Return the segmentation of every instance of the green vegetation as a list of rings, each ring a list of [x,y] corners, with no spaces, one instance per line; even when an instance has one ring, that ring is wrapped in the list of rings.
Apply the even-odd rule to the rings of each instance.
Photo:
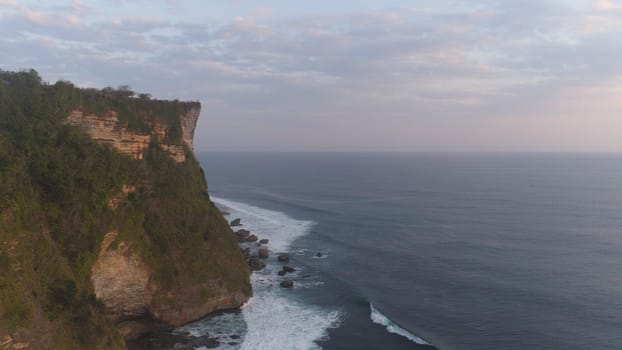
[[[73,109],[78,109],[98,115],[102,115],[109,111],[116,111],[121,125],[131,130],[148,133],[150,131],[149,126],[153,120],[163,121],[168,127],[167,134],[172,138],[170,142],[179,142],[181,137],[181,125],[178,117],[189,107],[199,102],[186,102],[151,99],[149,94],[138,94],[138,96],[125,85],[115,89],[108,87],[100,90],[91,88],[83,89],[75,87],[72,83],[65,81],[59,81],[52,85],[43,84],[36,71],[32,70],[26,72],[13,73],[0,71],[3,79],[0,88],[0,98],[8,97],[19,105],[24,105],[23,113],[28,116],[45,115],[49,118],[58,120],[67,116],[68,112]],[[5,110],[0,104],[1,111],[9,113],[14,112],[9,104]],[[29,106],[22,104],[28,100]]]
[[[198,163],[190,153],[185,163],[176,163],[154,143],[143,160],[135,160],[95,142],[79,129],[61,123],[72,110],[78,109],[100,115],[112,111],[118,112],[120,122],[129,129],[147,133],[154,119],[168,125],[168,142],[181,144],[181,128],[179,117],[193,103],[153,100],[144,93],[135,98],[127,86],[119,89],[80,89],[67,82],[45,84],[34,70],[16,73],[0,71],[0,337],[24,329],[32,332],[32,347],[44,349],[122,349],[124,343],[114,326],[103,315],[103,307],[95,298],[90,280],[91,268],[96,259],[103,236],[114,229],[121,233],[118,239],[130,243],[153,269],[158,283],[168,289],[214,280],[222,281],[227,290],[250,292],[247,272],[227,224],[207,197],[207,185]],[[115,210],[108,207],[108,200],[121,191],[123,184],[133,184],[138,190],[131,194]],[[201,290],[201,297],[209,297],[213,291]],[[108,249],[117,249],[117,241]]]

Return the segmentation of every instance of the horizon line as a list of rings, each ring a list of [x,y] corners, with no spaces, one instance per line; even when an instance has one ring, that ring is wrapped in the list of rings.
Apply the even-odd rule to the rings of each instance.
[[[587,155],[622,155],[622,151],[371,151],[367,150],[361,151],[316,150],[297,150],[293,151],[283,150],[195,150],[194,154],[209,153],[228,153],[232,154],[236,153],[257,154],[464,154],[466,155],[471,154],[475,155],[480,154],[496,154],[500,155],[504,154],[527,155]]]

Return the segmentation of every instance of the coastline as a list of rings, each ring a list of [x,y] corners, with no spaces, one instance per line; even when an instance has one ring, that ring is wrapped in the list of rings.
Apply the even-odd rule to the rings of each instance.
[[[157,325],[156,330],[142,335],[125,341],[128,350],[162,350],[175,349],[188,350],[200,347],[212,348],[219,347],[220,343],[214,338],[207,335],[193,335],[189,332],[181,332],[175,331],[183,328],[205,319],[216,316],[231,313],[240,313],[241,309],[250,303],[252,299],[252,290],[250,296],[238,292],[230,295],[221,297],[217,300],[212,300],[202,305],[199,309],[185,310],[171,310],[171,313],[182,313],[185,319],[190,321],[178,322],[175,324],[169,325],[153,320],[151,325]],[[227,220],[228,213],[215,206],[225,222],[230,223]],[[201,293],[195,293],[191,298],[196,298],[196,295]],[[194,316],[188,316],[189,311]],[[236,227],[229,225],[232,230]]]
[[[274,287],[290,296],[295,296],[297,286],[309,291],[323,287],[327,276],[322,277],[310,283],[306,281],[306,277],[322,273],[318,271],[304,270],[310,268],[304,263],[305,259],[317,262],[330,260],[331,253],[326,251],[319,252],[306,247],[293,247],[294,241],[307,235],[315,223],[293,220],[285,214],[243,203],[215,197],[214,202],[218,204],[219,208],[227,213],[227,217],[231,222],[241,217],[239,229],[249,228],[251,232],[258,233],[259,239],[263,238],[262,233],[266,233],[265,237],[270,239],[270,244],[275,244],[271,249],[271,253],[289,253],[292,261],[287,263],[298,269],[293,277],[294,283],[293,290],[279,288],[279,284],[282,280],[274,275],[284,264],[276,262],[272,255],[266,261],[267,265],[263,270],[252,272],[251,281],[255,295],[247,308],[258,307],[265,307],[270,303],[263,298],[262,293]],[[437,349],[431,343],[400,325],[373,305],[373,301],[368,300],[368,312],[363,318],[364,322],[368,322],[380,328],[381,332],[385,332],[412,344],[414,348],[429,349]],[[284,347],[278,343],[255,343],[251,346],[242,345],[239,349],[264,349],[285,348],[308,349],[321,349],[330,341],[328,331],[340,327],[345,319],[344,311],[340,309],[325,314],[330,322],[318,322],[315,328],[323,328],[307,343],[306,347]],[[268,217],[271,223],[280,222],[286,218],[293,221],[284,227],[285,232],[298,230],[298,234],[289,235],[285,237],[280,237],[268,227],[255,227],[252,223],[246,224],[253,216],[262,217]],[[276,327],[270,326],[254,334],[257,338],[267,338],[265,334],[271,334]],[[262,323],[269,322],[275,318],[270,314],[275,310],[271,310],[261,316],[266,318]],[[242,243],[242,249],[249,248],[249,243]],[[305,304],[304,308],[314,308],[313,304]],[[314,327],[307,327],[301,330],[299,334]],[[296,331],[288,336],[295,335]]]
[[[255,350],[280,348],[295,349],[322,349],[316,342],[328,339],[328,329],[337,327],[341,320],[341,312],[337,310],[327,310],[301,301],[296,290],[321,287],[323,283],[316,280],[296,259],[296,254],[291,252],[291,244],[298,238],[307,234],[314,222],[295,220],[282,213],[256,207],[222,198],[212,197],[214,203],[229,224],[235,224],[231,227],[241,249],[245,254],[252,271],[250,278],[254,294],[237,308],[212,312],[199,320],[186,324],[175,329],[151,334],[134,342],[128,347],[132,350],[153,350],[218,348],[224,350],[251,349]],[[278,257],[283,254],[289,254],[288,258],[280,262]],[[259,252],[262,248],[267,251],[268,255],[261,257]],[[284,281],[292,281],[292,286],[280,286]]]
[[[309,266],[309,262],[325,262],[331,259],[329,252],[323,252],[321,257],[315,256],[318,252],[302,247],[292,246],[294,241],[308,234],[315,223],[293,219],[282,213],[214,196],[212,200],[230,224],[234,223],[232,230],[250,265],[259,260],[262,264],[250,276],[254,295],[237,308],[214,312],[201,319],[170,331],[158,334],[145,346],[131,348],[135,350],[152,349],[156,350],[217,348],[222,350],[271,349],[321,349],[330,342],[329,331],[341,327],[346,318],[345,310],[321,307],[308,300],[309,295],[330,293],[320,290],[331,278]],[[351,323],[351,317],[358,317],[361,322],[372,324],[379,329],[375,332],[390,334],[416,347],[436,349],[422,338],[392,320],[374,305],[372,300],[367,300],[367,312],[356,316],[347,315]],[[290,288],[284,288],[280,284],[288,279],[294,283]],[[290,254],[288,261],[279,261],[278,256],[284,253]],[[260,257],[258,251],[263,248],[268,248],[268,256]],[[292,272],[282,273],[285,266],[292,268]]]
[[[251,260],[259,257],[261,248],[268,248],[268,256],[261,259],[265,266],[251,274],[251,283],[253,287],[254,295],[250,302],[240,309],[240,315],[247,327],[244,340],[238,349],[272,349],[276,348],[317,349],[322,348],[315,342],[327,339],[328,329],[337,327],[341,320],[341,312],[337,310],[326,310],[301,300],[298,290],[321,287],[324,283],[317,280],[317,276],[300,262],[292,244],[299,238],[308,234],[315,223],[310,221],[296,220],[282,213],[219,197],[211,197],[217,206],[226,213],[226,217],[231,223],[240,217],[241,226],[232,227],[238,232],[243,229],[251,232],[249,236],[256,235],[258,240],[240,241],[241,249],[246,250]],[[266,244],[257,244],[263,239],[269,240]],[[223,349],[237,349],[237,347],[223,347]],[[282,285],[290,281],[293,285]]]

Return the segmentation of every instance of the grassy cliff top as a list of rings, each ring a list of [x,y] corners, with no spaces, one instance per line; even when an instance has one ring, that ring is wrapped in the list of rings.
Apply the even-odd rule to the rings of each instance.
[[[43,115],[57,119],[66,117],[73,110],[78,109],[88,113],[102,115],[108,111],[116,111],[121,124],[131,130],[142,132],[149,132],[150,126],[148,121],[156,119],[165,123],[172,129],[181,129],[179,116],[191,108],[200,107],[200,103],[196,101],[182,102],[178,100],[166,100],[152,99],[149,94],[133,92],[128,86],[121,86],[116,89],[108,87],[102,89],[86,88],[79,88],[67,81],[59,81],[54,84],[44,83],[41,78],[35,70],[16,72],[9,72],[0,70],[0,95],[6,104],[0,104],[0,115],[9,116],[15,112],[15,103],[23,103],[26,98],[31,105],[30,110],[26,111],[29,115]],[[182,135],[178,131],[175,135]]]

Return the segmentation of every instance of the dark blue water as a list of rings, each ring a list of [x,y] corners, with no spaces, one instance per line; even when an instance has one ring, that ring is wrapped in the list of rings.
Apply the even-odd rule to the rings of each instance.
[[[622,349],[622,155],[519,155],[393,154],[207,154],[198,156],[207,174],[210,194],[284,213],[294,218],[316,222],[310,233],[298,240],[295,245],[328,254],[328,258],[301,262],[326,278],[326,288],[299,292],[310,303],[343,310],[344,317],[339,327],[329,331],[330,339],[319,343],[326,349],[417,349],[422,347],[370,321],[370,301],[396,323],[442,350],[465,349]]]

